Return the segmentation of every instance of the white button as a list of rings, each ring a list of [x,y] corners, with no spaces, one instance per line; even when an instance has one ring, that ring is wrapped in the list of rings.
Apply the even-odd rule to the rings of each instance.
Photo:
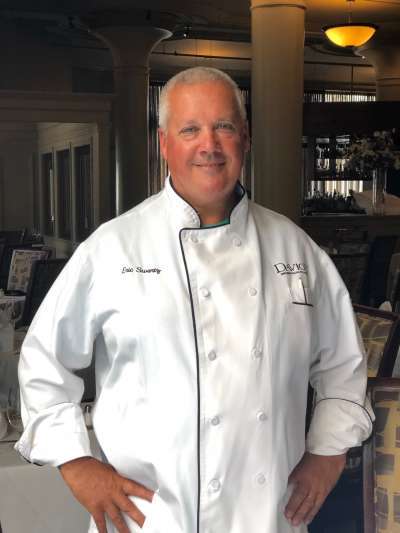
[[[261,358],[262,356],[262,350],[260,348],[254,347],[256,348],[253,348],[251,353],[253,358]]]
[[[239,247],[241,246],[242,242],[239,238],[235,237],[236,238],[233,238],[232,242],[234,246]]]
[[[268,418],[266,413],[262,411],[259,411],[257,414],[257,419],[261,422],[263,422],[267,420],[267,418]]]
[[[198,243],[198,239],[196,235],[191,235],[191,241],[194,243]]]
[[[221,484],[219,480],[217,479],[212,479],[209,484],[209,488],[212,492],[216,492],[220,490],[221,486]]]
[[[208,359],[211,361],[214,361],[215,360],[217,356],[215,351],[213,350],[211,351],[210,351],[208,355]]]
[[[253,287],[250,287],[248,290],[249,295],[251,296],[255,296],[257,293],[257,289]]]
[[[214,416],[211,420],[211,424],[214,426],[216,426],[220,424],[220,420],[219,416]]]
[[[266,480],[266,478],[264,474],[261,473],[256,476],[256,480],[259,485],[261,485],[265,484]]]
[[[200,290],[201,295],[206,298],[210,296],[210,292],[207,288],[203,287]]]

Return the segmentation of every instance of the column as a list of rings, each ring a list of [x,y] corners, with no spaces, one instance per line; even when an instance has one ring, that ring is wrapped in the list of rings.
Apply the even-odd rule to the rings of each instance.
[[[302,134],[303,94],[304,90],[303,75],[304,53],[304,26],[305,4],[304,0],[282,2],[275,0],[251,0],[252,46],[252,113],[253,197],[258,203],[282,213],[296,221],[299,221],[301,206]]]
[[[116,154],[116,211],[118,215],[144,200],[148,195],[148,98],[149,76],[149,56],[152,50],[161,40],[170,36],[171,32],[165,29],[154,27],[116,26],[96,28],[94,33],[109,46],[113,57],[115,89],[116,98],[114,108],[114,119]]]
[[[396,101],[400,100],[400,47],[398,33],[398,26],[390,24],[386,24],[379,27],[374,37],[363,46],[357,49],[357,53],[364,56],[374,66],[376,78],[376,97],[378,101]]]

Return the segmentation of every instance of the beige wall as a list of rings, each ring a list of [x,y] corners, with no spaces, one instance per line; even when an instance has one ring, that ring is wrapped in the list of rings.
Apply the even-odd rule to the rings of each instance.
[[[0,123],[0,228],[5,229],[16,229],[24,227],[31,229],[33,225],[33,158],[37,148],[37,137],[36,130],[32,125]]]

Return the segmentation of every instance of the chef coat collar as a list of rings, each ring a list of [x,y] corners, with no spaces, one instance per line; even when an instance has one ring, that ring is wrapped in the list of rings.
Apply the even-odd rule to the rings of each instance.
[[[170,174],[165,178],[165,190],[172,217],[175,221],[179,229],[186,228],[201,229],[201,224],[200,217],[194,208],[175,191],[172,184]],[[248,200],[246,192],[242,185],[238,182],[236,186],[236,191],[241,197],[237,204],[233,208],[229,216],[229,225],[217,226],[209,228],[204,228],[205,230],[218,229],[229,227],[233,231],[240,233],[247,218],[248,206]]]

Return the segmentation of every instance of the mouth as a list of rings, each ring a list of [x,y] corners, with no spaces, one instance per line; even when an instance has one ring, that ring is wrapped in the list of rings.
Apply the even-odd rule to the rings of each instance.
[[[193,165],[197,167],[208,169],[217,168],[219,168],[225,165],[225,161],[221,162],[207,163],[194,163]]]

